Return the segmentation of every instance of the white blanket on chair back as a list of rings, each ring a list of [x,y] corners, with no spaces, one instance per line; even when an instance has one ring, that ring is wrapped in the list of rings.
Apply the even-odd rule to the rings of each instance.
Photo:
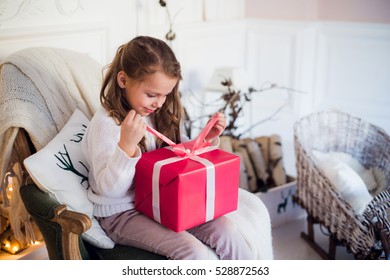
[[[19,128],[24,128],[28,133],[36,149],[40,150],[61,130],[73,112],[75,108],[79,108],[84,114],[90,118],[99,106],[99,95],[102,78],[102,66],[87,55],[65,49],[37,47],[38,48],[29,48],[15,53],[6,58],[1,66],[0,79],[0,178],[3,178],[8,167],[12,149]],[[18,239],[24,239],[20,234],[21,222],[16,220],[27,213],[16,213],[11,211],[11,224]],[[14,209],[21,209],[18,205],[14,205]]]

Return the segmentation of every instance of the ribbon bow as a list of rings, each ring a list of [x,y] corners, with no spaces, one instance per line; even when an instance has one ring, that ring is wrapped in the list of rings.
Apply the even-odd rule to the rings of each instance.
[[[210,120],[200,133],[196,139],[188,142],[176,144],[171,140],[164,135],[147,125],[146,130],[158,137],[166,143],[172,147],[172,151],[179,157],[189,157],[200,154],[206,151],[211,144],[205,140],[205,138],[214,125],[218,119],[218,115],[214,114]]]

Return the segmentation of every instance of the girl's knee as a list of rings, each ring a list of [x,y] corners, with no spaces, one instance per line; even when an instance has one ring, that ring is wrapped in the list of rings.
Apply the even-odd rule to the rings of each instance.
[[[217,257],[211,248],[197,240],[196,242],[189,242],[181,246],[178,246],[171,258],[173,259],[182,260],[202,260],[217,259]]]
[[[241,231],[238,225],[232,220],[226,217],[220,217],[218,221],[218,224],[216,225],[218,228],[216,231],[217,234],[223,234],[224,236],[233,238],[238,234],[241,232]]]
[[[208,245],[201,243],[200,244],[200,245],[195,248],[194,247],[194,252],[193,259],[196,260],[203,260],[218,259],[217,255],[216,255],[214,250],[209,247]]]

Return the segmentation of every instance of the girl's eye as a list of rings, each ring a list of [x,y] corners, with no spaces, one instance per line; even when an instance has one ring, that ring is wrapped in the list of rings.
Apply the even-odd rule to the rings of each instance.
[[[147,92],[147,96],[151,98],[155,97],[157,95],[152,94],[148,94]]]

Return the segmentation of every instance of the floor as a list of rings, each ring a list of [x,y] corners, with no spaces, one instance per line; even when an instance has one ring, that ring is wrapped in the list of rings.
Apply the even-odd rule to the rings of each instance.
[[[297,219],[273,228],[273,233],[274,259],[277,260],[321,260],[322,258],[308,245],[304,239],[300,237],[301,232],[307,232],[306,217],[302,217]],[[322,232],[319,226],[314,226],[315,234],[315,238],[317,242],[322,248],[326,250],[328,245],[328,238],[325,233]],[[354,256],[347,252],[345,247],[339,245],[336,250],[336,260],[354,260]]]

